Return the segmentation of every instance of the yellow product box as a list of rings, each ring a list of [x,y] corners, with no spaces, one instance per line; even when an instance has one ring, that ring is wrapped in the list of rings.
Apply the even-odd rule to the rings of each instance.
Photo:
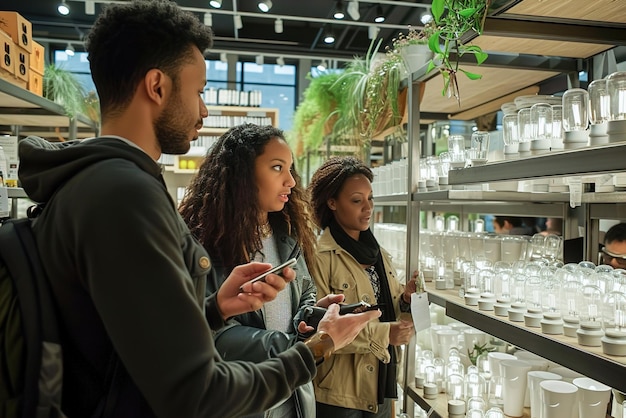
[[[11,38],[5,33],[0,31],[0,47],[2,54],[0,61],[0,78],[6,78],[7,75],[13,77],[15,70],[15,45]]]
[[[40,74],[44,74],[45,66],[45,47],[35,41],[32,41],[32,50],[30,56],[30,68]]]
[[[16,54],[15,67],[15,77],[20,80],[27,82],[29,81],[30,61],[30,53],[17,45],[15,45]]]
[[[41,74],[35,70],[31,68],[29,72],[29,79],[27,89],[32,92],[40,96],[43,96],[43,74]]]
[[[0,11],[0,29],[8,34],[13,40],[17,44],[29,53],[32,53],[32,23],[14,11]]]

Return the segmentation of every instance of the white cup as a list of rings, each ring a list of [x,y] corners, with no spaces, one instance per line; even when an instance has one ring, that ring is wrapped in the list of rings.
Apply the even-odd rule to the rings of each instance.
[[[531,371],[545,371],[549,368],[549,363],[548,361],[533,353],[526,351],[519,351],[513,354],[520,360],[528,362],[531,366]],[[530,393],[527,384],[527,387],[524,398],[524,407],[530,407]]]
[[[607,406],[610,400],[611,387],[610,387],[587,377],[573,379],[573,384],[578,387],[578,409],[580,418],[603,418],[606,416]]]
[[[523,417],[524,399],[527,383],[527,374],[531,369],[531,365],[525,361],[514,359],[516,360],[504,360],[500,362],[500,370],[503,381],[503,393],[504,403],[503,410],[505,414],[511,417]]]
[[[527,386],[530,398],[530,408],[531,418],[541,418],[541,395],[539,383],[545,380],[562,380],[561,376],[557,374],[545,371],[530,371],[527,375],[528,383],[527,381]]]
[[[490,366],[491,373],[495,376],[501,376],[500,367],[500,362],[504,360],[514,360],[517,358],[510,354],[498,352],[489,352],[488,355]]]
[[[541,405],[542,411],[541,418],[572,418],[577,416],[576,406],[577,404],[577,394],[578,388],[573,384],[565,381],[545,380],[539,383],[541,390]]]

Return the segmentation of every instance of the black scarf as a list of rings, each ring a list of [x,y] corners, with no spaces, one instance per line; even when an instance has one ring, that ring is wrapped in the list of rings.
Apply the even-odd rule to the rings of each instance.
[[[380,299],[376,302],[383,305],[381,322],[390,322],[395,321],[395,313],[389,285],[384,267],[379,244],[370,229],[361,232],[358,241],[349,236],[333,217],[329,225],[329,229],[331,234],[335,240],[342,248],[348,252],[362,265],[374,265],[376,271],[380,280]],[[394,347],[389,345],[390,361],[387,365],[379,360],[378,391],[378,403],[382,404],[385,398],[397,398],[397,361]]]

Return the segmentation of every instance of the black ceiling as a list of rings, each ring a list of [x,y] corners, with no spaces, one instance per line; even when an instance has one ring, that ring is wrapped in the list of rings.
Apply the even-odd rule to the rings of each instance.
[[[203,20],[205,11],[212,12],[213,27],[216,37],[214,49],[228,51],[248,52],[252,54],[265,53],[274,55],[297,56],[305,55],[341,59],[349,59],[356,55],[365,55],[370,43],[367,26],[357,26],[355,22],[372,24],[378,7],[382,8],[386,20],[380,27],[379,37],[383,37],[385,45],[402,30],[410,26],[420,26],[420,13],[429,9],[422,4],[430,4],[431,0],[403,1],[384,0],[380,2],[369,0],[358,1],[359,20],[355,21],[347,13],[343,21],[335,21],[332,16],[337,0],[273,0],[273,6],[267,15],[257,9],[257,0],[223,0],[222,9],[213,9],[208,4],[209,0],[177,0],[178,4],[193,11]],[[0,0],[1,9],[18,11],[33,23],[33,38],[48,41],[50,46],[64,47],[67,41],[77,41],[87,32],[106,1],[95,0],[95,15],[85,14],[85,0],[66,0],[72,11],[69,16],[61,16],[57,11],[57,5],[62,0]],[[332,45],[323,44],[323,33],[332,26],[337,41]],[[235,31],[233,15],[233,3],[242,15],[243,28]],[[274,24],[277,16],[282,16],[284,32],[280,34],[275,33]],[[75,44],[77,51],[81,45]],[[343,0],[344,7],[349,3]]]

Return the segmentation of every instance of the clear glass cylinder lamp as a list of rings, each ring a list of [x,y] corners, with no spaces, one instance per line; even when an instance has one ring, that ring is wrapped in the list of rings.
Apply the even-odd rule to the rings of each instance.
[[[609,119],[607,127],[607,133],[609,138],[609,142],[618,142],[626,140],[626,71],[619,71],[611,74],[606,78],[608,95],[610,103],[609,108]]]
[[[531,150],[536,151],[545,151],[550,149],[552,134],[552,120],[553,118],[551,105],[544,103],[536,103],[531,108],[531,126],[533,130],[531,145]]]
[[[520,109],[517,115],[518,121],[518,133],[519,143],[518,148],[519,152],[530,152],[530,148],[533,132],[532,122],[531,117],[531,108],[524,108]]]
[[[516,112],[511,114],[505,114],[502,120],[504,149],[504,154],[517,154],[519,150],[518,117]]]
[[[565,148],[576,148],[581,146],[585,146],[588,142],[588,134],[589,114],[588,110],[589,104],[589,95],[586,90],[579,88],[568,89],[563,95],[562,102],[562,116],[564,135],[564,142]]]
[[[552,105],[552,130],[551,149],[564,149],[563,140],[562,115],[562,105]]]
[[[608,138],[607,129],[610,112],[610,98],[608,92],[606,79],[593,80],[588,86],[589,99],[590,145],[596,145],[608,143]]]

